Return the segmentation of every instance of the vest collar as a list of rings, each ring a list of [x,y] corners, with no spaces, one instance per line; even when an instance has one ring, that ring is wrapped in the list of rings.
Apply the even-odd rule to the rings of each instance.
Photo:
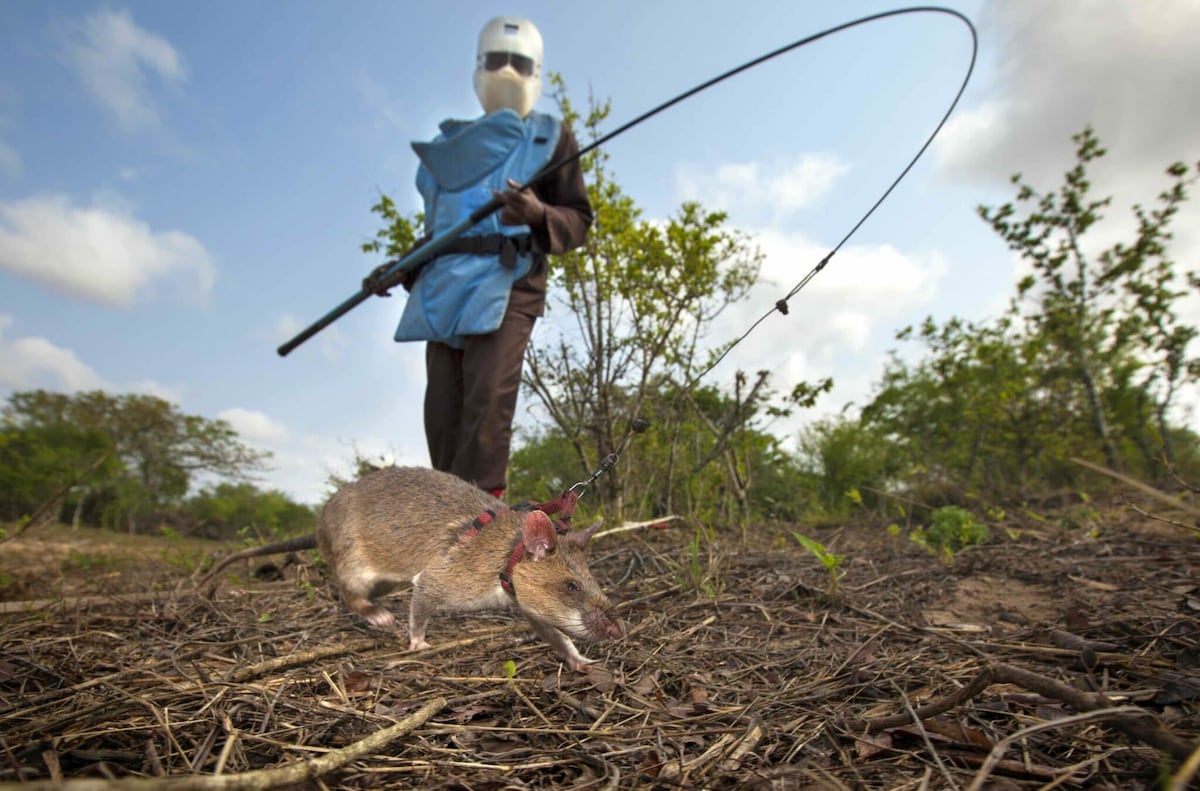
[[[512,109],[504,108],[472,121],[446,120],[440,124],[441,135],[431,142],[412,142],[412,148],[437,182],[444,189],[456,191],[479,181],[502,164],[521,143],[526,133],[524,120]]]

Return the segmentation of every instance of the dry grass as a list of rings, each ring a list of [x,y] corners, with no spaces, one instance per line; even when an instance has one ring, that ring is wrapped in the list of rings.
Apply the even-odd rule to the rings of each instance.
[[[412,787],[458,789],[549,788],[1153,788],[1174,778],[1184,788],[1195,766],[1186,762],[1200,738],[1200,543],[1192,533],[1115,514],[1083,529],[1046,524],[960,553],[948,564],[877,528],[851,525],[814,534],[829,550],[850,557],[836,599],[824,595],[829,575],[782,530],[761,529],[754,547],[715,545],[697,575],[682,527],[600,539],[592,567],[615,595],[629,634],[618,642],[584,649],[601,663],[586,674],[567,672],[525,626],[503,615],[439,619],[430,626],[432,649],[414,653],[348,615],[318,568],[303,562],[284,567],[278,581],[222,585],[213,602],[196,596],[171,556],[140,548],[141,563],[33,565],[51,552],[37,533],[0,546],[9,600],[0,619],[0,782],[38,783],[110,778],[107,788],[168,778],[176,787]],[[391,605],[401,613],[408,603],[403,593]],[[75,556],[103,557],[94,547]]]

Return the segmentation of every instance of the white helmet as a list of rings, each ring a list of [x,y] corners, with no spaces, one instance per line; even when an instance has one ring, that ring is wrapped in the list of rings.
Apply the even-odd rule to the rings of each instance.
[[[485,25],[479,36],[474,84],[476,94],[485,113],[490,113],[505,107],[512,109],[522,117],[528,115],[540,96],[543,47],[542,36],[531,21],[512,17],[495,17]]]

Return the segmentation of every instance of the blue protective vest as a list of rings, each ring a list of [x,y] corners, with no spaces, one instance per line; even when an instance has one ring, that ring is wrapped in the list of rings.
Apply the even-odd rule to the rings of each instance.
[[[557,145],[561,129],[560,119],[534,112],[523,119],[510,109],[502,109],[474,121],[447,120],[440,124],[441,133],[432,142],[414,142],[411,146],[421,161],[415,182],[424,200],[426,233],[437,237],[493,198],[493,192],[508,189],[507,178],[524,184],[549,161]],[[462,348],[464,335],[487,334],[499,328],[506,310],[512,283],[530,272],[533,254],[521,254],[514,269],[504,268],[498,255],[444,254],[425,265],[408,298],[395,335],[395,341],[430,340]],[[466,236],[503,234],[511,237],[530,233],[530,227],[501,225],[497,211],[467,231]]]

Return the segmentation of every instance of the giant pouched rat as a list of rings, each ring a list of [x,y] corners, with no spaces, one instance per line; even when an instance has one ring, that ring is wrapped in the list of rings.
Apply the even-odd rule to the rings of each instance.
[[[593,661],[582,656],[570,638],[596,639],[621,637],[621,626],[609,615],[612,606],[590,572],[581,550],[600,524],[560,536],[544,511],[510,509],[499,499],[450,474],[426,468],[390,467],[373,471],[339,489],[321,510],[315,534],[240,551],[222,560],[197,586],[202,589],[226,566],[239,559],[319,547],[348,607],[379,629],[395,629],[394,615],[374,600],[407,580],[413,584],[409,623],[410,649],[426,648],[425,630],[431,614],[439,610],[468,611],[510,608],[523,614],[535,631],[577,671]]]

